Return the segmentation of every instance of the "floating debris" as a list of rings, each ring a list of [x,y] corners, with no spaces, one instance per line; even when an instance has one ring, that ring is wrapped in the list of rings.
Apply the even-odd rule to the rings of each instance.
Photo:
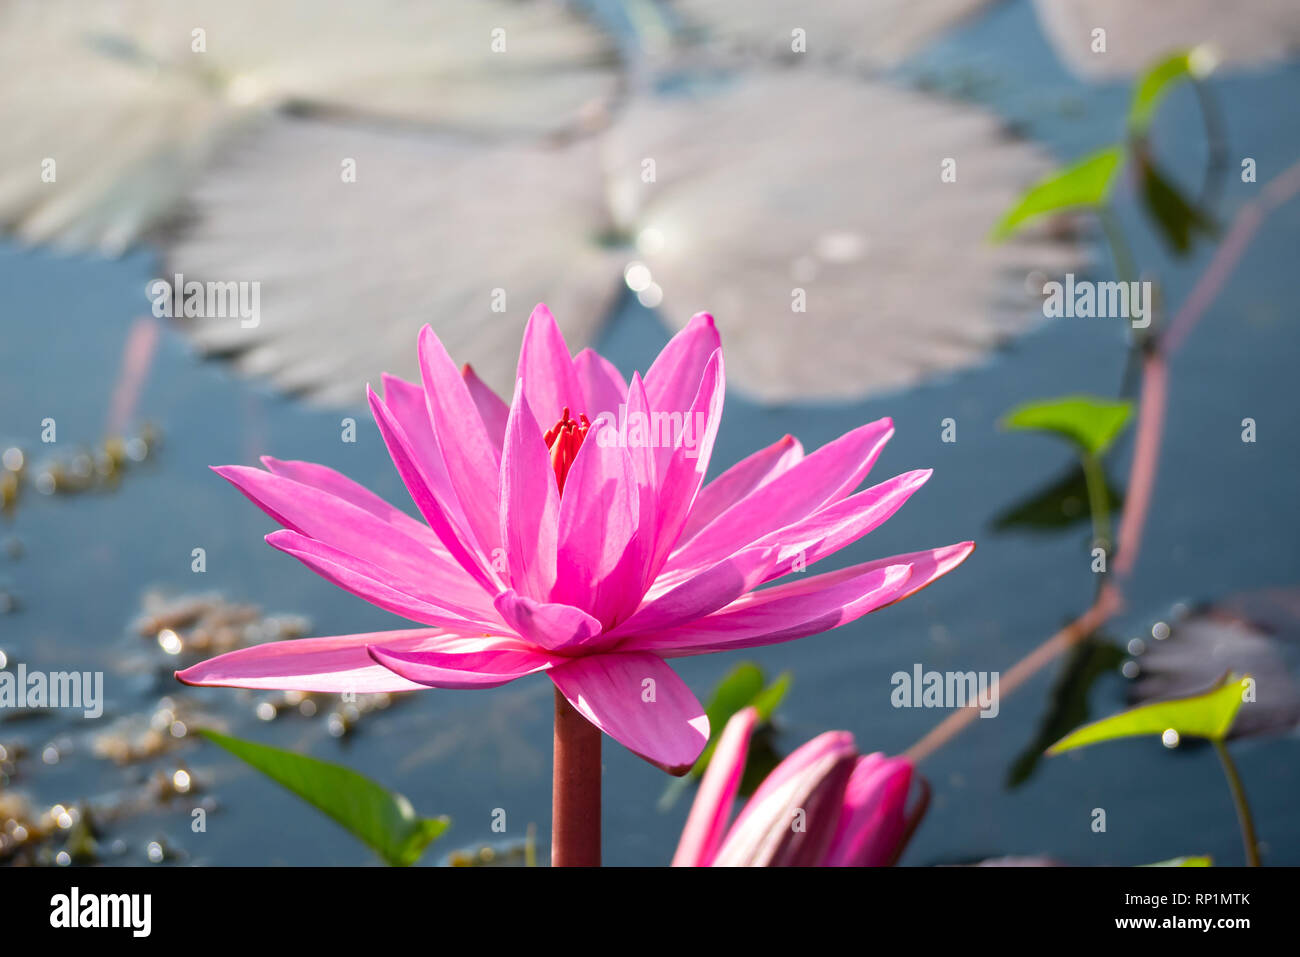
[[[158,590],[151,590],[143,597],[143,613],[131,627],[143,637],[154,639],[164,653],[170,656],[209,656],[265,642],[301,637],[306,634],[310,626],[310,620],[300,615],[263,615],[258,606],[234,603],[215,593],[171,597]]]
[[[201,727],[223,728],[224,724],[198,712],[188,699],[168,697],[161,699],[152,711],[129,715],[115,721],[106,729],[94,735],[91,746],[94,756],[113,761],[117,765],[124,766],[154,759],[171,753],[178,749],[189,736],[191,731]]]
[[[98,827],[90,810],[83,805],[54,804],[43,811],[36,811],[26,796],[13,792],[0,793],[0,864],[62,866],[93,863],[99,860]]]
[[[161,443],[160,433],[151,425],[145,424],[137,434],[124,437],[110,436],[91,448],[79,448],[70,453],[51,457],[38,463],[29,463],[29,455],[19,446],[9,446],[0,451],[0,511],[11,513],[16,507],[26,485],[41,495],[72,494],[114,488],[132,465],[142,463],[150,457]]]

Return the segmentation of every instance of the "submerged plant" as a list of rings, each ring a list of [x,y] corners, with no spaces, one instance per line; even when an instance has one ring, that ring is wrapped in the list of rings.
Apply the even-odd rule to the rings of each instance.
[[[177,673],[188,684],[334,692],[393,692],[421,688],[489,688],[544,671],[556,685],[554,861],[599,862],[600,730],[671,774],[683,774],[695,764],[710,737],[706,711],[665,659],[779,643],[837,627],[912,594],[959,564],[975,546],[969,542],[895,556],[755,590],[838,551],[886,521],[931,474],[911,471],[854,494],[894,431],[888,418],[863,425],[808,455],[790,435],[744,459],[709,484],[703,482],[721,417],[724,391],[722,347],[711,316],[701,314],[671,340],[646,374],[627,382],[609,362],[589,349],[572,358],[548,309],[539,305],[525,330],[513,400],[509,407],[467,368],[460,370],[428,326],[419,337],[420,385],[385,376],[383,397],[369,392],[370,405],[388,450],[425,523],[413,518],[326,466],[264,458],[267,471],[233,465],[215,469],[284,527],[266,539],[340,587],[426,628],[268,643],[222,655]]]

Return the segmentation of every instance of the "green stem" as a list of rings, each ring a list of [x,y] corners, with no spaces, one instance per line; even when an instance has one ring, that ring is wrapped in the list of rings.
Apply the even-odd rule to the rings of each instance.
[[[1248,866],[1260,867],[1258,852],[1258,843],[1250,810],[1240,778],[1224,743],[1218,739],[1212,741],[1221,761],[1233,799],[1241,830]]]
[[[1228,156],[1227,138],[1222,113],[1214,93],[1206,82],[1198,79],[1193,84],[1204,123],[1207,144],[1208,160],[1198,205],[1212,216],[1218,200],[1222,178],[1227,168]]]
[[[1117,217],[1109,206],[1100,206],[1096,211],[1109,247],[1118,278],[1122,282],[1129,283],[1138,279],[1138,268]]]
[[[1109,559],[1113,541],[1108,492],[1105,475],[1099,458],[1090,452],[1084,451],[1081,455],[1088,496],[1094,543],[1104,548]]]

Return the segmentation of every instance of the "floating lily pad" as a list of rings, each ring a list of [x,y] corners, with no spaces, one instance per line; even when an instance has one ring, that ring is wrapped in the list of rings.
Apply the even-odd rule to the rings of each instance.
[[[717,40],[738,52],[765,57],[803,57],[814,60],[847,58],[857,64],[878,68],[893,67],[947,29],[987,6],[990,0],[928,0],[922,4],[909,0],[873,0],[869,4],[844,0],[821,0],[812,4],[792,4],[787,0],[673,0],[671,8],[684,22],[682,32],[703,40]],[[803,51],[795,51],[795,30],[803,31]]]
[[[1274,589],[1241,594],[1198,610],[1182,620],[1174,621],[1165,639],[1145,641],[1145,649],[1136,659],[1139,669],[1129,700],[1135,704],[1186,695],[1206,686],[1225,671],[1252,674],[1256,682],[1256,700],[1240,712],[1228,735],[1229,739],[1286,733],[1300,725],[1300,618],[1297,614],[1297,596],[1294,590]]]
[[[619,293],[628,286],[675,328],[700,309],[712,312],[726,342],[728,379],[763,400],[847,399],[905,386],[935,374],[978,362],[1000,343],[1037,322],[1023,278],[1031,272],[1060,273],[1082,262],[1080,246],[1031,230],[996,248],[982,242],[992,222],[1050,162],[1039,149],[1009,137],[990,113],[882,85],[803,71],[762,71],[686,93],[635,98],[607,133],[554,146],[531,143],[490,144],[443,136],[408,137],[311,120],[277,121],[221,165],[194,194],[194,223],[168,250],[166,271],[201,280],[246,276],[261,280],[261,318],[255,327],[233,319],[180,320],[207,352],[235,356],[241,370],[330,403],[355,403],[384,370],[414,378],[416,331],[428,321],[454,356],[506,395],[513,385],[519,334],[535,302],[547,301],[575,351],[591,341]],[[358,182],[341,185],[335,164],[315,165],[319,156],[358,156]],[[945,157],[956,161],[956,182],[941,181]]]
[[[194,0],[138,0],[125,4],[85,4],[67,0],[0,8],[0,126],[0,167],[10,176],[0,194],[0,222],[24,240],[119,253],[159,222],[175,215],[184,193],[215,156],[243,133],[256,140],[259,124],[272,116],[311,114],[399,128],[451,129],[486,136],[553,133],[580,127],[614,100],[622,82],[612,41],[575,14],[575,6],[546,0],[444,0],[429,5],[380,0],[363,5],[229,0],[218,5]],[[338,181],[343,158],[357,159],[363,182],[367,158],[334,150],[316,157]],[[56,160],[54,181],[42,180],[46,157]],[[505,53],[491,49],[498,29]]]
[[[1074,74],[1093,81],[1135,75],[1172,51],[1208,44],[1217,58],[1226,68],[1260,66],[1291,57],[1300,49],[1300,7],[1291,0],[1251,0],[1248,6],[1208,0],[1034,0],[1040,26],[1060,59]],[[1105,29],[1105,52],[1094,52],[1094,30]]]

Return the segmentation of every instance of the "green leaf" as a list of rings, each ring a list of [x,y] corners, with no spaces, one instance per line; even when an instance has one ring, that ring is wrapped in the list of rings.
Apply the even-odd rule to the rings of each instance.
[[[660,811],[667,811],[686,790],[691,780],[702,777],[714,753],[723,728],[735,713],[748,706],[754,707],[758,714],[758,725],[751,739],[744,780],[741,787],[742,794],[750,792],[747,786],[752,772],[759,775],[758,781],[780,761],[769,735],[764,733],[764,727],[788,692],[792,677],[789,672],[784,672],[767,684],[762,669],[750,662],[741,662],[725,675],[715,688],[705,710],[710,723],[711,738],[693,768],[691,774],[670,781],[657,804]]]
[[[1198,737],[1216,741],[1224,740],[1242,704],[1249,676],[1241,677],[1227,676],[1221,684],[1199,695],[1147,704],[1081,727],[1060,740],[1047,751],[1050,756],[1095,743],[1119,738],[1151,734],[1162,735],[1168,730],[1176,731],[1180,737]]]
[[[1133,98],[1128,115],[1128,128],[1134,136],[1145,136],[1156,111],[1164,97],[1179,83],[1187,79],[1202,79],[1213,70],[1213,58],[1205,48],[1194,48],[1176,52],[1158,62],[1147,70],[1135,85]]]
[[[1212,237],[1218,233],[1218,225],[1209,215],[1184,196],[1178,187],[1159,170],[1152,159],[1142,151],[1136,154],[1138,173],[1138,190],[1144,207],[1153,220],[1171,251],[1180,256],[1185,255],[1190,251],[1197,236]]]
[[[705,710],[710,723],[711,739],[694,766],[693,772],[697,777],[703,774],[714,752],[722,730],[733,715],[747,706],[753,706],[758,712],[759,723],[768,721],[787,693],[791,679],[790,672],[781,673],[771,684],[766,684],[761,667],[749,662],[742,662],[734,667],[718,684]]]
[[[1147,867],[1212,867],[1212,858],[1209,856],[1185,856],[1140,866]]]
[[[770,684],[751,700],[750,705],[756,709],[760,721],[765,722],[770,720],[776,709],[784,699],[789,689],[792,679],[791,673],[787,671],[781,674]]]
[[[1074,463],[1062,477],[1034,490],[995,517],[992,522],[994,532],[1051,532],[1067,528],[1089,518],[1089,497],[1086,474],[1080,465]],[[1107,505],[1111,514],[1119,512],[1123,505],[1123,495],[1107,480],[1105,492]]]
[[[1047,431],[1065,437],[1090,455],[1101,456],[1128,423],[1132,410],[1132,403],[1080,395],[1027,403],[1012,410],[1003,421],[1004,428],[1018,430]]]
[[[327,815],[375,851],[391,866],[407,866],[416,862],[429,844],[446,830],[450,823],[447,817],[430,819],[417,817],[408,800],[402,795],[390,792],[364,776],[345,767],[254,742],[239,739],[203,729],[204,736]]]
[[[1099,207],[1105,201],[1124,154],[1123,146],[1114,145],[1084,158],[1050,175],[1027,190],[1016,204],[994,228],[991,238],[1000,242],[1024,224],[1044,214],[1070,209]]]

